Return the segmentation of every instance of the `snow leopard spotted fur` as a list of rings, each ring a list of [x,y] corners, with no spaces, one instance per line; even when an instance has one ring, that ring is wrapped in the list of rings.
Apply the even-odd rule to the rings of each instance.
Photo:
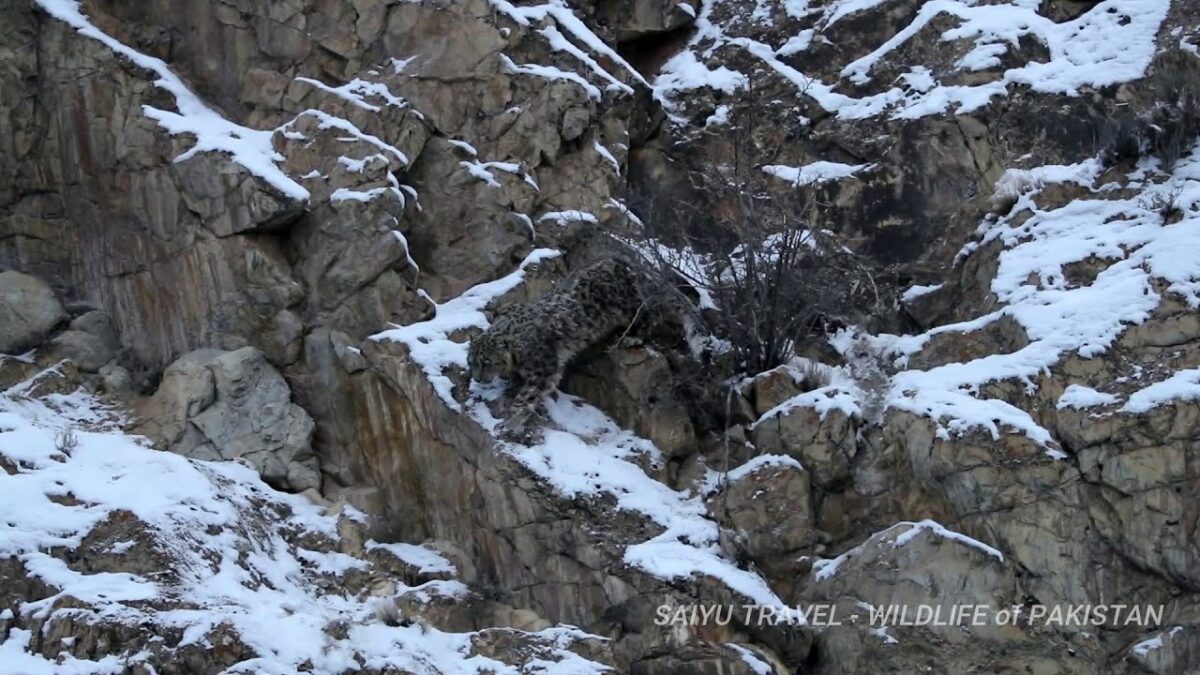
[[[511,306],[501,311],[487,330],[469,343],[468,362],[472,379],[479,382],[489,382],[499,378],[507,380],[512,402],[512,412],[503,429],[510,434],[525,434],[525,424],[534,416],[544,396],[556,388],[566,365],[580,353],[627,331],[637,319],[644,302],[641,279],[629,265],[617,259],[607,259],[585,267],[538,301]]]

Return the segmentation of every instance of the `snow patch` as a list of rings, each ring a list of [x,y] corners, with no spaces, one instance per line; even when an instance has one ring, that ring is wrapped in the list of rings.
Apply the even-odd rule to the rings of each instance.
[[[182,645],[200,644],[216,626],[226,626],[258,656],[236,664],[229,671],[282,675],[304,671],[328,674],[372,669],[411,672],[514,672],[502,663],[470,654],[472,633],[446,633],[423,625],[389,626],[378,620],[374,601],[327,590],[329,578],[363,566],[364,562],[334,551],[313,551],[293,542],[337,539],[337,514],[327,515],[303,496],[278,493],[263,483],[254,471],[238,463],[197,461],[146,447],[117,430],[121,422],[98,401],[84,393],[32,399],[27,386],[19,386],[0,393],[0,456],[20,468],[16,474],[0,473],[0,558],[16,557],[30,574],[57,590],[52,595],[21,605],[22,616],[46,619],[58,598],[68,595],[88,604],[104,621],[182,633]],[[168,575],[75,572],[47,552],[58,547],[77,548],[94,528],[120,510],[138,519],[160,554],[172,558]],[[94,662],[60,654],[52,661],[30,652],[31,634],[14,627],[0,643],[0,670],[32,674],[122,673],[146,657],[138,654],[110,655]],[[466,591],[459,581],[400,588],[403,594],[447,595]],[[79,443],[67,457],[55,449],[55,431],[75,427]],[[430,551],[403,548],[401,554],[427,567],[445,568],[445,562]],[[332,624],[346,627],[342,638],[327,630]],[[58,376],[53,371],[34,379]]]
[[[601,90],[574,72],[566,71],[553,66],[549,66],[534,64],[528,64],[518,65],[506,55],[501,55],[504,64],[509,71],[514,74],[525,74],[551,80],[569,81],[582,87],[589,97],[595,100],[600,100],[602,96]]]
[[[915,285],[910,287],[903,292],[901,296],[901,300],[906,303],[911,302],[916,299],[935,292],[944,287],[944,283],[930,285]]]
[[[1144,388],[1130,395],[1127,402],[1123,407],[1121,411],[1133,413],[1145,413],[1159,406],[1164,405],[1177,401],[1191,401],[1200,399],[1200,369],[1180,370],[1167,379]]]
[[[489,0],[492,6],[512,19],[519,25],[528,26],[534,21],[545,21],[551,18],[558,27],[567,31],[573,37],[589,49],[602,56],[610,62],[619,65],[629,77],[635,81],[648,86],[646,81],[635,68],[589,29],[562,0],[551,0],[545,4],[517,7],[507,0]]]
[[[958,26],[940,34],[943,41],[971,41],[971,47],[957,65],[960,70],[978,70],[1001,67],[1003,55],[1023,38],[1033,38],[1045,45],[1051,57],[1045,62],[1032,62],[1005,70],[996,80],[976,85],[942,85],[927,68],[915,64],[887,90],[860,98],[836,92],[834,85],[806,75],[779,59],[806,51],[814,37],[807,31],[791,36],[778,48],[745,36],[732,36],[722,19],[714,19],[714,10],[723,0],[703,3],[687,48],[664,65],[654,83],[655,92],[667,102],[667,109],[679,108],[672,100],[691,90],[707,87],[728,93],[745,86],[745,75],[719,65],[713,70],[707,65],[722,47],[742,48],[828,111],[844,119],[860,119],[890,112],[894,118],[912,118],[943,113],[967,114],[988,104],[993,98],[1006,95],[1014,85],[1024,85],[1038,92],[1077,95],[1086,87],[1102,87],[1142,78],[1156,51],[1156,35],[1169,10],[1171,0],[1104,0],[1070,22],[1058,23],[1036,13],[1037,5],[1021,0],[985,4],[964,0],[930,0],[922,5],[913,21],[867,54],[845,66],[840,74],[855,84],[869,83],[874,66],[904,45],[941,15],[957,17]],[[851,15],[877,7],[883,0],[838,0],[825,6],[815,26],[819,32]],[[784,10],[790,17],[803,18],[811,12],[807,0],[784,0]],[[675,123],[687,122],[673,115]],[[756,15],[745,16],[752,24]]]
[[[963,363],[951,363],[925,370],[903,370],[893,377],[887,405],[939,421],[939,436],[946,437],[980,427],[999,439],[1001,426],[1020,431],[1058,457],[1052,438],[1028,413],[1008,403],[979,396],[981,386],[992,381],[1017,380],[1032,389],[1037,377],[1069,353],[1091,358],[1106,351],[1126,328],[1148,320],[1161,301],[1153,282],[1159,278],[1193,307],[1200,307],[1200,260],[1193,253],[1200,245],[1200,151],[1195,149],[1176,165],[1175,173],[1161,182],[1142,185],[1139,192],[1124,198],[1104,198],[1106,190],[1093,189],[1096,197],[1075,199],[1058,208],[1039,208],[1033,199],[1038,186],[1052,182],[1073,182],[1090,187],[1099,165],[1094,160],[1074,165],[1038,167],[1019,174],[1033,187],[1022,189],[1009,214],[982,222],[977,243],[963,250],[965,256],[986,243],[999,240],[1004,246],[991,290],[1003,305],[1001,309],[968,321],[938,327],[920,336],[876,336],[901,367],[939,333],[977,331],[1005,317],[1017,321],[1030,339],[1028,345],[1010,353],[989,355]],[[1144,411],[1164,401],[1195,396],[1198,386],[1190,370],[1132,396],[1124,409],[1129,412]],[[1178,194],[1184,212],[1179,222],[1167,223],[1150,205],[1161,194]],[[1089,283],[1073,282],[1065,270],[1069,264],[1092,258],[1106,264]]]
[[[743,646],[735,643],[725,643],[724,646],[736,652],[742,660],[757,675],[770,675],[776,671],[769,663],[760,658],[758,654]]]
[[[765,454],[757,456],[728,472],[728,481],[736,481],[757,472],[761,469],[770,467],[787,468],[792,468],[803,471],[804,467],[799,461],[792,457],[784,455]]]
[[[383,549],[406,564],[416,568],[420,573],[427,574],[440,573],[457,574],[457,569],[450,561],[437,551],[418,545],[403,543],[379,543],[373,540],[369,540],[364,544],[367,550]]]
[[[315,79],[304,77],[295,77],[296,81],[307,83],[325,92],[336,96],[362,109],[373,112],[381,111],[382,107],[368,102],[366,97],[374,97],[382,100],[386,105],[398,107],[407,107],[407,103],[403,98],[393,95],[386,85],[379,82],[371,82],[356,78],[345,84],[337,87],[333,87]]]
[[[1181,626],[1176,626],[1167,631],[1158,633],[1154,637],[1137,643],[1131,647],[1131,651],[1138,656],[1145,656],[1151,652],[1164,647],[1167,639],[1170,639],[1183,630]]]
[[[374,135],[365,133],[352,123],[344,118],[337,117],[316,109],[309,109],[297,116],[297,120],[301,117],[307,116],[316,118],[319,122],[318,129],[323,130],[334,128],[347,133],[354,139],[369,144],[384,153],[390,154],[403,165],[407,165],[409,161],[405,153]],[[297,121],[293,120],[284,125],[281,130],[291,130]]]
[[[924,532],[976,549],[1003,563],[1004,555],[997,549],[966,535],[953,531],[930,519],[926,519],[918,522],[904,522],[892,527],[905,526],[910,528],[895,538],[894,545],[898,547],[903,546]]]
[[[728,94],[747,87],[749,80],[746,75],[723,66],[711,70],[696,58],[694,53],[685,50],[674,56],[664,64],[654,82],[655,91],[665,94],[688,91],[707,87]]]
[[[906,521],[899,522],[868,538],[866,542],[850,549],[835,558],[818,560],[813,563],[813,576],[816,581],[824,581],[835,575],[846,562],[862,554],[864,547],[872,542],[889,543],[894,547],[902,547],[924,532],[977,550],[1000,562],[1004,562],[1004,556],[998,549],[963,534],[953,531],[930,519],[916,522]]]
[[[797,186],[822,183],[851,177],[860,172],[872,169],[874,164],[851,165],[826,161],[819,161],[799,167],[776,165],[763,166],[762,170],[768,174],[787,181]]]
[[[594,214],[588,212],[577,210],[565,210],[545,213],[538,218],[538,222],[547,221],[553,221],[560,225],[564,225],[571,222],[578,222],[597,223],[598,220]]]
[[[1055,405],[1058,410],[1069,409],[1083,409],[1116,403],[1120,398],[1116,395],[1099,391],[1082,385],[1072,384],[1065,389]]]
[[[482,162],[472,160],[470,161],[460,161],[459,164],[472,176],[485,182],[489,187],[496,188],[502,187],[501,183],[497,180],[493,171],[497,170],[516,175],[521,175],[521,168],[519,164],[508,162],[500,162],[496,161]]]

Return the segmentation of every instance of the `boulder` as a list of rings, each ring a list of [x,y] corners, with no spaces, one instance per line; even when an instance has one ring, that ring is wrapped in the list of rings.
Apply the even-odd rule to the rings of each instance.
[[[751,392],[756,418],[760,417],[771,409],[802,392],[797,380],[797,373],[795,369],[785,365],[756,375],[751,384]]]
[[[82,370],[90,372],[97,372],[115,356],[115,351],[111,349],[96,335],[81,331],[69,330],[60,334],[54,338],[54,344],[58,353],[76,363]]]
[[[856,436],[858,426],[856,418],[838,408],[822,411],[806,406],[798,406],[759,420],[752,427],[752,441],[761,453],[793,456],[810,471],[818,485],[826,486],[849,479],[853,460],[858,453],[858,442]]]
[[[69,329],[56,336],[53,341],[57,355],[71,360],[82,370],[89,372],[98,372],[116,357],[120,347],[116,333],[107,314],[102,311],[94,310],[84,313],[70,322]]]
[[[32,276],[16,271],[0,272],[0,353],[16,354],[37,346],[46,339],[51,330],[67,318],[65,311],[48,284]]]
[[[929,369],[950,363],[962,363],[993,354],[1005,354],[1015,352],[1029,345],[1029,338],[1021,324],[1009,316],[1003,316],[975,330],[947,331],[932,335],[928,342],[921,351],[909,357],[908,366],[913,369]]]
[[[563,389],[593,403],[610,415],[619,424],[652,441],[669,456],[682,456],[694,451],[697,446],[697,436],[687,405],[676,390],[678,381],[665,355],[650,347],[614,347],[599,357],[581,364],[578,369],[568,369]]]
[[[1027,613],[1019,577],[1008,565],[999,550],[930,520],[898,523],[869,537],[865,542],[835,558],[814,564],[813,583],[807,593],[807,603],[833,603],[836,624],[817,632],[817,648],[828,673],[909,672],[1017,672],[1080,673],[1095,672],[1094,658],[1103,659],[1086,640],[1073,640],[1042,623],[1011,619],[1014,605]],[[1063,659],[1068,650],[1078,658]]]
[[[204,227],[220,238],[248,231],[268,231],[282,228],[295,221],[303,212],[307,203],[303,199],[282,193],[267,182],[234,163],[224,153],[201,153],[189,159],[173,165],[179,176],[180,194],[189,210],[198,215]]]
[[[127,393],[133,390],[133,383],[132,376],[126,368],[115,364],[109,364],[99,369],[99,373],[102,386],[105,392],[111,394],[122,394]]]
[[[931,520],[899,523],[871,536],[862,544],[833,559],[814,564],[814,589],[823,599],[834,600],[849,597],[877,606],[907,606],[913,611],[920,605],[943,606],[943,614],[954,605],[986,605],[992,608],[1010,607],[1020,598],[1015,575],[1006,567],[1002,553],[985,543],[949,529]],[[1014,632],[1014,628],[994,625],[973,627],[977,637],[1005,637]],[[955,641],[963,639],[958,626],[931,626],[931,630]]]
[[[815,530],[810,480],[808,474],[800,464],[791,458],[778,456],[760,456],[729,473],[729,480],[722,490],[709,500],[709,509],[714,519],[729,531],[730,544],[735,556],[741,554],[768,568],[782,568],[797,557],[799,550],[811,545],[819,539],[819,533]],[[782,574],[778,577],[786,579],[788,575]]]
[[[311,446],[314,423],[303,409],[291,402],[291,392],[286,382],[257,349],[247,347],[234,351],[201,350],[187,354],[168,367],[158,389],[141,410],[142,423],[140,431],[168,450],[187,456],[207,460],[242,460],[254,467],[269,484],[296,492],[321,486],[318,462]]]
[[[1175,626],[1161,630],[1150,633],[1129,648],[1126,658],[1127,672],[1161,675],[1189,672],[1189,665],[1200,662],[1200,630],[1195,626]]]

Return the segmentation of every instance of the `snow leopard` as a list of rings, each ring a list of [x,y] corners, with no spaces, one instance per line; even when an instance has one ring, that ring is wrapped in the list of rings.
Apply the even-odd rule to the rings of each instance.
[[[538,414],[538,407],[545,396],[557,387],[567,364],[582,352],[628,331],[636,321],[645,303],[642,280],[630,265],[614,257],[591,264],[570,277],[561,285],[534,302],[514,305],[501,311],[487,330],[470,342],[468,353],[468,364],[472,380],[483,383],[504,379],[512,402],[511,413],[502,430],[509,436],[525,434],[528,421]]]

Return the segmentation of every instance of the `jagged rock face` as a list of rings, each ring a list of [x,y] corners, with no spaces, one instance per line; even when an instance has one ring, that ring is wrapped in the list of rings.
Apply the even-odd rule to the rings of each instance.
[[[412,284],[418,265],[424,272],[422,286],[436,299],[451,297],[483,278],[498,274],[528,252],[531,229],[512,214],[549,210],[565,187],[595,189],[586,209],[601,212],[616,172],[595,148],[624,142],[620,116],[600,117],[599,103],[572,83],[514,76],[497,50],[529,42],[522,27],[503,28],[478,17],[491,15],[483,3],[429,7],[410,3],[361,10],[298,4],[287,9],[211,7],[195,17],[187,7],[166,3],[95,3],[97,24],[153,56],[167,57],[202,96],[251,126],[290,124],[273,138],[288,173],[300,178],[311,194],[307,215],[303,204],[220,155],[202,154],[174,163],[182,149],[139,111],[142,104],[161,105],[162,93],[98,42],[81,39],[78,49],[53,46],[30,58],[45,78],[13,78],[11,100],[24,100],[29,86],[42,107],[30,113],[47,132],[11,156],[12,194],[4,206],[5,263],[56,279],[67,298],[105,307],[117,321],[123,344],[153,370],[198,347],[255,345],[280,366],[297,360],[306,323],[333,324],[359,339],[389,322],[409,323],[429,309]],[[75,43],[70,30],[27,9],[13,10],[12,39]],[[412,103],[359,103],[329,92],[322,82],[337,86],[357,76]],[[426,186],[427,197],[389,189],[397,178]],[[463,167],[493,158],[515,164],[469,171]],[[98,68],[112,76],[81,81],[70,73]],[[116,119],[112,128],[93,129],[89,120]],[[465,149],[447,144],[445,138],[471,139]],[[127,222],[120,233],[95,222]],[[349,121],[330,128],[326,114]],[[361,130],[348,145],[345,128]],[[186,16],[189,30],[171,28]]]
[[[810,188],[821,207],[813,217],[818,223],[844,235],[872,257],[901,275],[900,284],[939,282],[987,209],[993,186],[1005,169],[1031,159],[1033,164],[1067,164],[1094,154],[1110,139],[1115,121],[1146,111],[1139,106],[1170,91],[1196,89],[1200,68],[1194,58],[1178,59],[1169,50],[1150,47],[1155,32],[1190,31],[1196,16],[1187,3],[1165,3],[1143,19],[1152,25],[1110,39],[1127,44],[1147,44],[1136,59],[1149,67],[1124,76],[1102,65],[1055,80],[1060,49],[1071,49],[1036,29],[1011,41],[995,41],[989,30],[955,30],[971,13],[918,1],[855,4],[848,2],[767,3],[743,0],[715,0],[702,8],[684,47],[660,72],[658,81],[673,115],[690,123],[664,130],[630,155],[632,189],[680,204],[704,203],[688,217],[702,219],[731,207],[725,195],[709,193],[696,178],[714,165],[736,166],[744,176],[762,179],[759,189],[786,192],[809,181],[763,177],[763,170],[775,166],[799,167],[823,160],[865,167],[850,179],[813,182]],[[1048,27],[1070,16],[1080,28],[1097,24],[1104,7],[1082,18],[1095,4],[1067,3],[1077,8],[1064,14],[1060,3],[1046,2],[1022,18]],[[1084,96],[1064,81],[1072,76],[1082,81],[1098,73],[1100,82]],[[980,20],[998,29],[1008,20]],[[1133,16],[1135,11],[1114,7],[1112,12]],[[1113,82],[1124,83],[1118,90],[1101,88]],[[996,58],[981,58],[985,50],[995,50]]]
[[[843,673],[878,671],[913,672],[925,670],[936,672],[960,672],[975,667],[1068,673],[1090,673],[1094,667],[1082,659],[1061,659],[1069,643],[1051,632],[1022,626],[1020,621],[971,620],[969,630],[946,621],[953,611],[975,612],[977,607],[987,607],[988,613],[1006,609],[1010,618],[1016,606],[1028,611],[1020,598],[1017,576],[1000,561],[998,552],[979,547],[978,542],[955,540],[927,522],[898,524],[877,534],[817,571],[812,597],[835,603],[836,611],[844,614],[842,624],[820,632],[817,648],[825,655],[820,672]],[[899,627],[900,619],[892,619],[889,625],[872,615],[892,611],[916,612],[921,605],[937,615],[943,626],[929,620],[923,627],[915,615],[902,619],[910,625]],[[901,645],[920,645],[915,648],[895,648]]]
[[[256,178],[220,155],[204,155],[174,164],[179,151],[140,108],[157,100],[156,89],[137,71],[122,65],[107,47],[90,40],[78,41],[64,24],[36,18],[27,6],[14,25],[27,30],[23,40],[38,39],[47,47],[34,60],[46,78],[23,80],[14,95],[38,98],[40,108],[29,112],[37,140],[11,157],[14,192],[4,207],[5,263],[54,279],[68,302],[82,301],[106,309],[116,322],[121,341],[144,363],[159,369],[183,351],[215,343],[237,326],[276,358],[285,359],[298,327],[287,310],[301,295],[277,246],[270,241],[220,237],[295,218],[299,211],[294,202],[289,205]],[[240,197],[222,200],[228,186]],[[77,78],[79,72],[105,73],[92,78]],[[124,223],[122,229],[104,226],[110,222]],[[25,85],[42,91],[20,93]],[[223,289],[237,294],[233,303]]]
[[[1166,132],[1153,113],[1200,83],[1196,7],[1166,0],[965,4],[908,1],[501,2],[87,0],[84,33],[66,1],[21,0],[0,6],[0,271],[0,304],[0,353],[36,352],[1,364],[0,436],[15,432],[4,417],[72,400],[81,386],[141,415],[138,428],[158,447],[200,460],[244,460],[272,487],[342,500],[379,517],[375,539],[441,542],[480,598],[429,590],[395,599],[396,612],[451,632],[473,631],[464,652],[530,669],[571,641],[575,656],[639,674],[930,671],[1189,672],[1200,662],[1197,444],[1200,410],[1190,392],[1200,355],[1194,269],[1160,250],[1195,245],[1197,169],[1177,147],[1171,162],[1087,162],[1140,118],[1155,129],[1123,140],[1153,147]],[[547,398],[546,444],[501,443],[486,393],[465,374],[467,343],[504,304],[533,301],[593,258],[596,232],[629,231],[628,200],[645,220],[681,214],[692,232],[733,220],[737,201],[699,179],[716,167],[745,177],[765,199],[804,194],[816,205],[807,226],[832,230],[877,270],[879,310],[853,344],[805,345],[806,353],[839,360],[829,380],[786,365],[743,382],[718,404],[699,409],[680,393],[692,384],[657,345],[604,345],[567,363],[561,391]],[[1161,625],[1097,629],[872,630],[869,626],[660,625],[659,605],[831,602],[848,614],[866,603],[1091,603],[1114,600],[1171,607]],[[129,625],[79,620],[98,606],[65,595],[48,604],[49,618],[3,610],[58,593],[17,559],[0,557],[0,649],[79,659],[133,658],[145,637]],[[81,574],[149,575],[182,566],[143,519],[118,510],[56,557]],[[388,559],[354,524],[340,525],[337,543],[284,541],[349,568],[303,576],[323,594],[392,595],[398,585],[448,581]],[[242,629],[217,621],[203,632],[213,650],[195,649],[174,632],[147,662],[160,672],[216,672],[264,655]],[[268,520],[250,516],[230,528],[242,551],[277,545]],[[0,481],[72,459],[47,453],[39,465],[0,445]],[[371,628],[343,615],[318,631],[341,648]],[[392,672],[358,657],[351,665],[290,664],[323,672]],[[561,621],[612,640],[569,640]],[[1086,236],[1071,236],[1079,212],[1092,214]],[[1109,281],[1144,274],[1135,294]],[[1097,314],[1115,327],[1093,336]],[[592,672],[566,660],[563,672]]]

